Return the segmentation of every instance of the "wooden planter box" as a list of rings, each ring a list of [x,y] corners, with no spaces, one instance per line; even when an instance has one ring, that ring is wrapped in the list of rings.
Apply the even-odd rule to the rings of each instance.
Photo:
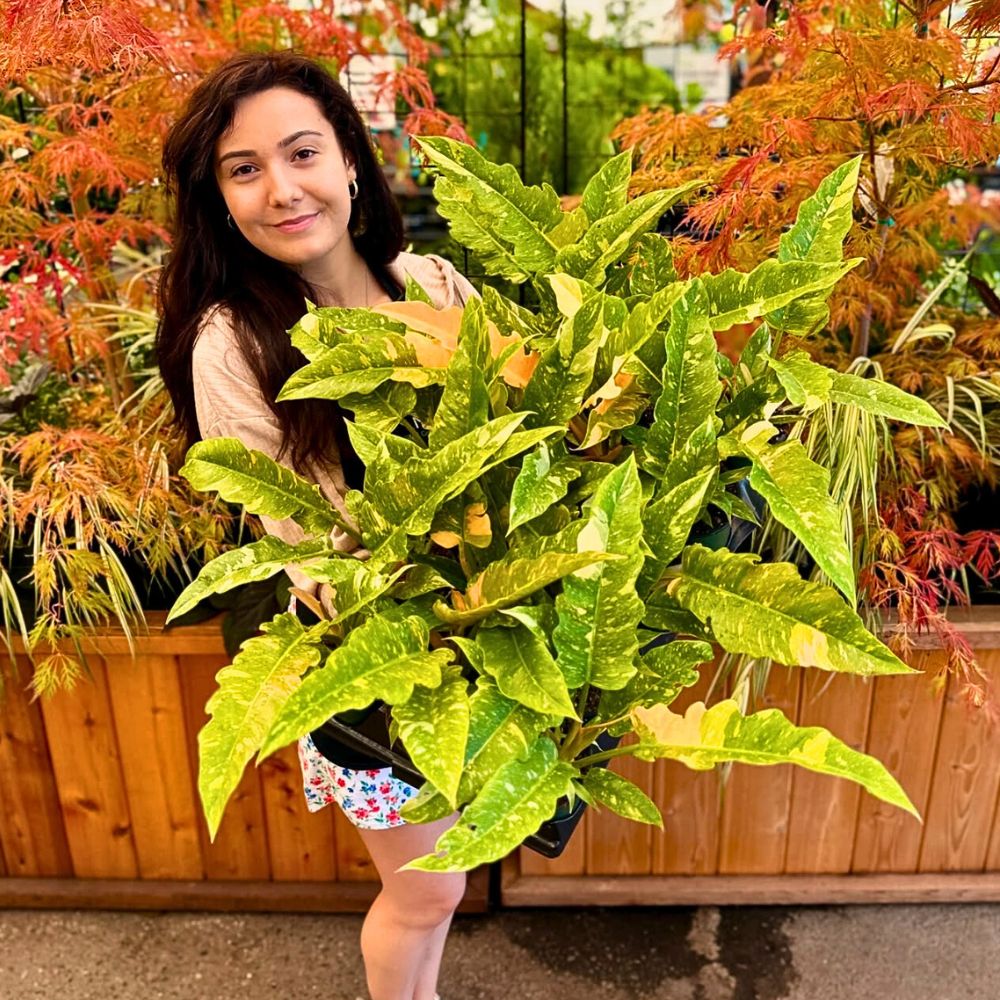
[[[7,691],[0,707],[0,907],[81,907],[142,909],[364,911],[378,890],[377,875],[356,831],[335,805],[312,814],[306,810],[295,748],[287,748],[246,773],[211,844],[196,794],[197,734],[207,717],[202,709],[215,687],[214,674],[229,662],[218,621],[162,632],[163,615],[150,614],[150,634],[137,639],[135,660],[121,632],[96,633],[87,652],[93,671],[92,682],[83,681],[72,691],[32,703],[23,690],[31,675],[27,658],[17,657],[15,680],[6,662]],[[474,872],[462,909],[486,909],[488,871]]]
[[[968,707],[957,682],[950,676],[943,688],[933,681],[944,661],[944,653],[928,644],[910,659],[927,676],[868,679],[780,667],[772,671],[763,707],[778,707],[801,725],[823,725],[853,746],[879,757],[901,783],[924,818],[924,823],[865,794],[856,785],[784,765],[776,767],[735,766],[724,786],[717,771],[695,772],[673,762],[614,761],[614,768],[638,783],[660,805],[664,818],[664,833],[591,810],[562,857],[551,862],[523,849],[503,863],[501,898],[504,905],[612,905],[1000,900],[1000,725]],[[959,610],[950,617],[969,640],[1000,699],[1000,607]],[[705,681],[688,701],[705,697]]]
[[[295,751],[287,749],[247,772],[213,843],[209,843],[195,792],[197,737],[217,671],[228,662],[217,621],[164,633],[153,615],[149,636],[139,638],[134,661],[120,632],[93,636],[93,679],[48,700],[31,703],[22,690],[31,674],[21,656],[0,708],[0,907],[32,907],[356,911],[365,909],[378,888],[373,868],[355,830],[336,807],[307,813]],[[1000,728],[967,708],[955,681],[938,691],[930,679],[944,654],[926,647],[912,660],[928,677],[862,679],[811,671],[775,669],[765,699],[805,725],[820,724],[885,761],[925,817],[924,825],[860,792],[854,785],[791,768],[735,768],[723,789],[717,772],[696,773],[669,762],[616,764],[660,803],[666,823],[663,833],[589,810],[564,855],[553,862],[524,850],[503,862],[500,899],[504,905],[665,904],[938,900],[1000,900]],[[1000,693],[1000,607],[954,614]],[[488,871],[473,872],[463,909],[482,910],[487,906]]]

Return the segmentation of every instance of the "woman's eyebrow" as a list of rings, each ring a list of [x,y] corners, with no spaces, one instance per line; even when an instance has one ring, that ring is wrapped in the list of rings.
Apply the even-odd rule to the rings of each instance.
[[[322,137],[322,133],[314,130],[300,130],[281,140],[278,144],[278,148],[285,148],[301,137],[307,135],[313,135]],[[230,158],[257,156],[256,152],[252,150],[239,150],[226,153],[219,158],[219,164]]]

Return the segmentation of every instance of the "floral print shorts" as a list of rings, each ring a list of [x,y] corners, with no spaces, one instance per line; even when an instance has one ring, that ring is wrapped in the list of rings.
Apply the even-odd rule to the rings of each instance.
[[[398,827],[405,823],[398,810],[409,799],[416,795],[417,789],[393,776],[390,768],[371,770],[352,770],[332,763],[319,752],[310,736],[306,735],[299,740],[298,750],[307,807],[310,812],[316,812],[333,802],[337,803],[357,828],[374,830]]]

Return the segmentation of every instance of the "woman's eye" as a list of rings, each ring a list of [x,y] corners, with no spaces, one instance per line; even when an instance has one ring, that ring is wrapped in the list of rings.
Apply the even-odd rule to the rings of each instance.
[[[242,164],[233,169],[231,176],[234,177],[244,177],[249,175],[255,168],[249,164]]]
[[[299,158],[306,159],[311,158],[316,154],[316,150],[305,148],[296,151],[293,158]]]

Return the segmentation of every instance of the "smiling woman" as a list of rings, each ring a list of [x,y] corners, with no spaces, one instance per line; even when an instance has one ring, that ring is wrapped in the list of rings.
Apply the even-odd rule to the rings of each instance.
[[[357,168],[341,148],[334,131],[314,99],[282,86],[245,98],[238,107],[231,127],[219,140],[216,176],[234,226],[260,251],[299,270],[301,276],[337,305],[370,305],[371,294],[366,263],[354,248],[348,233],[353,203],[358,191]],[[298,126],[289,134],[289,125]]]
[[[372,306],[402,298],[408,277],[420,284],[435,307],[462,305],[475,290],[446,260],[403,253],[402,220],[373,152],[366,128],[344,89],[318,63],[287,52],[240,55],[221,66],[197,88],[166,141],[163,160],[168,183],[175,200],[174,245],[161,280],[157,354],[177,419],[191,444],[200,438],[234,437],[316,481],[349,526],[353,526],[343,498],[349,489],[362,487],[364,470],[347,437],[344,415],[335,401],[315,399],[276,402],[279,389],[307,360],[291,343],[288,331],[312,303],[349,307]],[[298,747],[312,811],[336,800],[359,830],[384,884],[363,925],[362,946],[372,1000],[432,1000],[450,919],[465,890],[465,875],[397,871],[404,863],[428,852],[455,816],[430,824],[406,825],[396,809],[413,791],[376,762],[351,757],[342,747],[305,738]],[[267,531],[292,544],[304,534],[293,521],[262,520]],[[343,552],[355,550],[357,533],[335,529],[334,544]],[[315,591],[316,585],[290,567],[287,572],[300,587]],[[346,788],[363,791],[364,801],[346,798]]]

